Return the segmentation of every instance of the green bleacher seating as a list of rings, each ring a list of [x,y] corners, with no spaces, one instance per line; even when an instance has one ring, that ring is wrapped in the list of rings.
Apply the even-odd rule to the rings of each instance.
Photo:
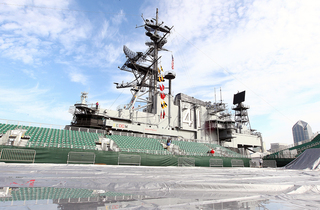
[[[25,135],[30,137],[26,147],[45,147],[66,148],[81,149],[92,150],[96,149],[95,142],[99,140],[99,137],[104,135],[95,133],[78,131],[57,129],[28,126],[20,126],[9,124],[0,124],[0,134],[16,128],[23,128],[27,130]],[[166,139],[160,139],[140,137],[128,136],[112,135],[107,137],[111,139],[117,144],[120,149],[120,151],[137,152],[166,155],[172,153],[162,147],[161,143],[166,143]],[[211,144],[192,142],[173,140],[172,144],[179,146],[180,151],[184,154],[189,155],[195,155],[200,156],[207,155],[207,152],[212,148],[219,150],[218,155],[234,157],[241,157],[241,155],[228,149],[215,144]]]
[[[22,128],[27,130],[24,136],[31,136],[26,146],[27,147],[48,147],[67,148],[71,148],[71,145],[74,145],[73,148],[82,149],[88,149],[95,150],[95,142],[99,140],[99,135],[103,135],[101,134],[93,133],[77,131],[57,129],[37,127],[31,126],[27,126],[19,125],[21,126],[10,124],[0,124],[0,133],[5,133],[9,130],[13,130],[18,127],[18,128]]]
[[[107,137],[111,139],[117,144],[121,151],[140,152],[142,152],[154,154],[172,154],[172,153],[164,149],[160,143],[160,141],[156,139],[152,138],[135,137],[131,136],[126,136],[112,135]]]
[[[227,157],[240,157],[244,156],[240,154],[231,150],[221,146],[217,144],[211,144],[205,143],[206,146],[211,149],[211,148],[217,151],[219,151],[220,154],[219,155]]]
[[[175,140],[171,142],[174,143],[172,144],[178,145],[181,150],[186,151],[184,152],[188,155],[207,155],[209,148],[203,144],[194,142],[190,142],[180,141]]]

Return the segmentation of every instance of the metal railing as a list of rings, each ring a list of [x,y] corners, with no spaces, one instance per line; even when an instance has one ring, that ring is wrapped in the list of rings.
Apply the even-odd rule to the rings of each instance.
[[[119,154],[118,159],[118,165],[136,165],[140,166],[141,164],[141,156],[139,155],[131,155],[123,154]]]
[[[36,154],[36,151],[34,150],[15,149],[2,149],[0,155],[0,161],[15,161],[30,162],[34,163]]]
[[[87,163],[94,164],[95,162],[95,157],[96,157],[95,153],[91,152],[69,152],[68,155],[67,164],[72,163],[76,163],[80,164]]]

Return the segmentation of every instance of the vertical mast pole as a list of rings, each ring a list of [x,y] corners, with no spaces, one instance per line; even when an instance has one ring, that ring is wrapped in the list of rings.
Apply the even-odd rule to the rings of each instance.
[[[218,145],[222,145],[220,143],[219,128],[219,122],[217,118],[217,133]],[[222,100],[221,87],[220,88],[220,103],[219,107],[220,105],[219,110],[221,106],[222,108]]]
[[[156,108],[157,106],[157,94],[156,96],[157,88],[157,78],[158,56],[158,45],[157,40],[153,40],[154,44],[154,58],[155,62],[153,67],[153,71],[151,81],[151,89],[149,93],[149,97],[152,101],[151,113],[156,114],[157,112]],[[158,7],[156,10],[156,25],[158,25]],[[157,34],[157,30],[156,29],[154,33],[155,35]]]
[[[168,102],[169,106],[168,113],[168,127],[171,128],[170,117],[171,119],[171,79],[169,79],[169,87]]]

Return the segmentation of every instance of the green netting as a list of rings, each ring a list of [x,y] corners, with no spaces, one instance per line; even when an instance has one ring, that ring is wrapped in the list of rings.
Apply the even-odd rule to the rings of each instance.
[[[221,157],[199,156],[193,156],[171,155],[156,155],[144,153],[115,152],[111,151],[84,150],[83,149],[53,148],[34,147],[29,149],[37,150],[36,151],[35,163],[52,163],[67,164],[68,154],[70,151],[75,152],[94,152],[96,156],[95,163],[96,164],[118,165],[118,158],[119,154],[126,154],[141,155],[141,166],[178,166],[178,157],[191,157],[195,159],[195,166],[205,167],[209,167],[210,165],[209,163],[211,158],[223,159],[223,163],[224,167],[231,167],[231,159],[236,159],[229,157]],[[0,146],[0,149],[4,148],[19,149],[24,149],[28,150],[29,148],[7,146]],[[237,158],[243,160],[245,167],[249,167],[249,158]]]

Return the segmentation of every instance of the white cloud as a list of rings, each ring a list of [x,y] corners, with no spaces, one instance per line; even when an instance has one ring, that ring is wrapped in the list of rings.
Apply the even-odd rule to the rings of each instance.
[[[26,74],[28,76],[33,79],[36,79],[34,71],[32,70],[23,69],[22,72]]]
[[[0,32],[3,34],[0,39],[0,56],[10,60],[19,61],[32,66],[36,66],[43,65],[44,60],[58,60],[62,64],[75,62],[78,66],[103,67],[107,67],[119,61],[119,57],[122,53],[121,49],[123,36],[119,32],[119,27],[126,19],[123,9],[107,19],[103,16],[97,16],[89,20],[88,13],[71,11],[77,6],[77,2],[69,1],[57,1],[51,2],[37,0],[39,1],[28,1],[10,2],[4,3],[3,7],[0,11]],[[72,7],[70,11],[68,7]]]
[[[36,59],[40,57],[41,58],[53,53],[52,49],[57,45],[62,45],[64,49],[63,53],[70,54],[77,42],[88,38],[90,29],[90,25],[87,20],[76,14],[78,13],[64,12],[60,8],[67,8],[69,4],[68,1],[55,1],[51,3],[47,1],[35,1],[30,4],[29,2],[19,3],[31,6],[24,7],[14,4],[16,6],[4,5],[1,11],[0,26],[1,33],[4,34],[1,47],[3,56],[16,60],[20,60],[25,63],[33,64]],[[59,8],[57,9],[50,9],[52,8]]]
[[[36,85],[37,86],[31,87],[14,88],[6,87],[4,88],[0,86],[0,104],[2,108],[0,112],[1,114],[1,118],[4,119],[19,120],[33,122],[41,122],[53,124],[60,124],[56,122],[61,122],[62,125],[67,123],[70,121],[71,115],[67,113],[67,109],[68,105],[61,103],[56,103],[50,96],[50,89],[43,89]]]
[[[116,48],[113,44],[108,44],[110,45],[106,45],[104,46],[104,50],[105,51],[101,52],[100,56],[106,55],[104,56],[106,56],[106,60],[111,63],[117,62],[116,61],[122,53],[123,53],[121,49],[123,48],[121,47],[120,46]]]
[[[112,20],[113,24],[118,25],[120,25],[123,21],[127,20],[123,10],[120,10],[120,12],[112,18]]]
[[[70,79],[72,82],[81,83],[82,85],[86,85],[88,81],[88,77],[79,71],[77,70],[72,69],[74,70],[70,70],[68,74],[69,74]]]

